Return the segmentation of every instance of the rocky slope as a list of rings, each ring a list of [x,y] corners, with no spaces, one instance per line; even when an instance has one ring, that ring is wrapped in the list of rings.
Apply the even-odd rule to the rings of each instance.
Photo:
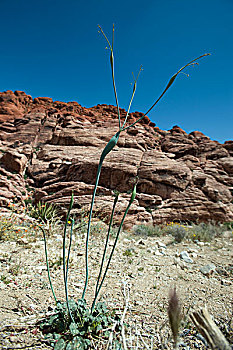
[[[227,141],[223,144],[211,140],[201,132],[195,131],[188,134],[176,125],[169,131],[160,130],[146,116],[140,123],[122,133],[116,147],[105,159],[97,193],[95,211],[107,218],[113,203],[113,189],[118,190],[122,193],[117,207],[117,219],[121,217],[127,205],[129,196],[128,191],[132,189],[132,183],[137,175],[139,178],[137,197],[132,206],[126,222],[129,226],[136,223],[164,223],[170,221],[203,221],[212,220],[224,222],[233,220],[233,141]],[[10,200],[23,201],[31,190],[34,200],[57,203],[62,209],[68,206],[71,192],[74,191],[75,199],[74,211],[88,210],[95,181],[99,157],[106,144],[118,129],[117,109],[113,106],[100,105],[90,108],[84,108],[76,102],[65,103],[42,97],[34,98],[19,91],[7,91],[0,94],[0,206],[7,206]],[[128,122],[132,123],[143,114],[138,112],[130,114]],[[126,115],[125,111],[121,110],[122,117]]]

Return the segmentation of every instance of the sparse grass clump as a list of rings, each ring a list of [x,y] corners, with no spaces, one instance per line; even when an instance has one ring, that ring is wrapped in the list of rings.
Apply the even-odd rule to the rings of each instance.
[[[191,240],[195,242],[198,241],[209,242],[215,238],[220,237],[225,231],[230,230],[233,234],[233,230],[231,227],[231,223],[222,224],[216,223],[207,223],[189,224],[173,222],[168,222],[165,226],[157,225],[144,225],[146,224],[135,225],[132,230],[133,234],[145,236],[149,237],[171,235],[174,239],[174,243],[180,243],[185,240],[189,241]]]
[[[196,240],[201,241],[208,242],[212,240],[217,237],[220,237],[226,229],[224,225],[219,224],[215,223],[198,223],[200,224],[195,224],[191,227],[189,236],[192,240]]]
[[[188,234],[188,228],[187,226],[176,223],[170,222],[172,223],[168,223],[166,227],[163,230],[163,231],[165,234],[169,234],[173,236],[176,243],[180,243],[181,242],[186,238],[187,238]]]
[[[0,214],[0,241],[18,241],[19,239],[26,238],[30,241],[35,240],[38,235],[39,229],[34,219],[33,219],[26,215],[26,208],[19,205],[15,205],[14,203],[10,202],[8,206],[8,210]]]
[[[136,235],[149,236],[158,236],[162,235],[162,231],[160,226],[158,225],[149,225],[142,224],[138,225],[135,225],[133,228],[133,233]]]

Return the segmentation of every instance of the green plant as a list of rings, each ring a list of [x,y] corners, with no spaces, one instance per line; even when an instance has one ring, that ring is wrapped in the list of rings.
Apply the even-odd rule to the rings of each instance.
[[[47,223],[47,222],[58,218],[58,211],[56,207],[52,204],[44,203],[39,201],[39,202],[36,206],[32,206],[29,208],[28,209],[31,217],[32,217],[43,223]]]
[[[231,222],[226,222],[223,224],[226,229],[229,230],[233,230],[233,221],[229,221]]]
[[[123,254],[123,256],[130,257],[132,257],[133,253],[133,250],[131,249],[126,249]]]
[[[133,233],[137,235],[150,236],[160,236],[162,233],[162,231],[159,225],[154,225],[156,226],[150,225],[141,224],[139,225],[135,225],[133,228]]]
[[[5,275],[1,275],[0,280],[5,284],[7,285],[12,281],[8,279]]]
[[[187,237],[187,227],[185,225],[181,225],[177,223],[173,223],[167,226],[165,230],[165,231],[167,234],[171,234],[174,238],[175,242],[180,243],[183,239]]]
[[[190,234],[190,238],[194,240],[204,241],[208,242],[217,237],[221,236],[225,229],[223,225],[218,224],[214,223],[201,223],[197,224],[193,224],[191,230]]]
[[[101,302],[97,303],[94,311],[91,311],[84,299],[80,299],[76,302],[73,300],[69,300],[69,307],[73,320],[71,323],[69,315],[67,311],[67,304],[58,302],[53,315],[48,319],[46,319],[40,323],[40,328],[55,349],[87,349],[100,338],[103,342],[108,340],[112,324],[116,323],[115,331],[117,335],[121,328],[120,319],[114,312],[110,312],[107,308],[105,303]],[[115,343],[117,343],[117,339],[115,339]]]
[[[48,276],[50,285],[56,304],[56,312],[52,317],[41,324],[43,331],[47,329],[50,334],[50,338],[57,341],[54,345],[56,350],[61,349],[87,349],[90,345],[90,339],[99,335],[99,331],[103,337],[109,335],[105,332],[115,319],[106,310],[106,305],[97,301],[98,297],[108,271],[124,222],[126,216],[136,196],[136,190],[138,178],[135,179],[133,189],[129,201],[115,235],[115,239],[106,263],[104,265],[116,206],[118,201],[119,193],[114,194],[114,200],[101,261],[92,304],[90,308],[86,304],[85,297],[89,279],[89,261],[88,257],[89,239],[91,231],[91,225],[96,194],[103,163],[106,157],[113,149],[116,145],[122,132],[127,130],[143,119],[155,106],[174,82],[177,77],[183,70],[189,66],[197,64],[196,61],[209,54],[204,54],[188,63],[180,69],[172,76],[164,90],[159,97],[153,104],[140,118],[130,125],[126,126],[127,121],[132,102],[136,91],[137,81],[142,68],[140,67],[138,75],[134,80],[133,89],[127,112],[124,121],[121,120],[120,112],[115,81],[113,48],[114,44],[114,27],[113,25],[112,45],[100,26],[98,27],[106,40],[110,51],[110,59],[113,87],[117,107],[118,117],[118,130],[108,143],[102,152],[99,161],[89,214],[87,225],[85,251],[85,281],[81,299],[76,302],[68,299],[68,281],[69,261],[72,242],[73,232],[75,225],[74,219],[71,215],[71,211],[74,203],[74,198],[72,193],[64,227],[62,256],[63,264],[63,274],[66,303],[61,303],[57,299],[54,292],[50,275],[46,237],[46,233],[43,227],[41,227],[43,234],[45,245],[45,252]],[[54,209],[45,205],[39,204],[34,213],[43,223],[49,219],[49,215],[54,213]],[[70,232],[67,256],[66,255],[66,241],[68,228]]]

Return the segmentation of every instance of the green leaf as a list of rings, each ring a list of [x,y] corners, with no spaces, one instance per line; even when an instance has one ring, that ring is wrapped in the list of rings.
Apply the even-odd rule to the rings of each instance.
[[[62,350],[66,348],[66,343],[64,339],[62,338],[60,338],[55,345],[54,350]]]
[[[55,340],[59,340],[61,337],[61,335],[57,333],[53,333],[53,337]]]
[[[73,336],[77,335],[79,332],[78,328],[76,324],[77,323],[72,322],[69,327],[70,331]]]

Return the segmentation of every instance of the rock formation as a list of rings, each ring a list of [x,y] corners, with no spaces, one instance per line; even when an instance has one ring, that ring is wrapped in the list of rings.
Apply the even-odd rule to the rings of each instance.
[[[188,134],[176,125],[169,131],[161,130],[145,116],[142,121],[129,130],[122,132],[117,145],[107,156],[103,166],[96,198],[95,212],[107,221],[113,202],[113,190],[119,190],[121,193],[116,213],[116,220],[120,219],[127,205],[133,181],[137,175],[139,179],[136,199],[131,207],[126,223],[129,226],[136,223],[163,223],[171,221],[206,221],[211,220],[223,222],[233,221],[233,141],[227,141],[223,144],[211,140],[201,132],[195,131]],[[21,91],[7,91],[0,94],[0,206],[7,206],[10,200],[23,202],[31,191],[34,200],[55,203],[63,210],[68,206],[71,192],[74,191],[75,202],[74,211],[88,210],[95,181],[99,157],[106,144],[118,129],[117,109],[113,106],[100,105],[90,108],[84,108],[76,102],[54,102],[51,98],[39,97],[35,99]],[[136,112],[129,115],[129,123],[136,121],[143,113]],[[122,118],[127,114],[121,110]]]

